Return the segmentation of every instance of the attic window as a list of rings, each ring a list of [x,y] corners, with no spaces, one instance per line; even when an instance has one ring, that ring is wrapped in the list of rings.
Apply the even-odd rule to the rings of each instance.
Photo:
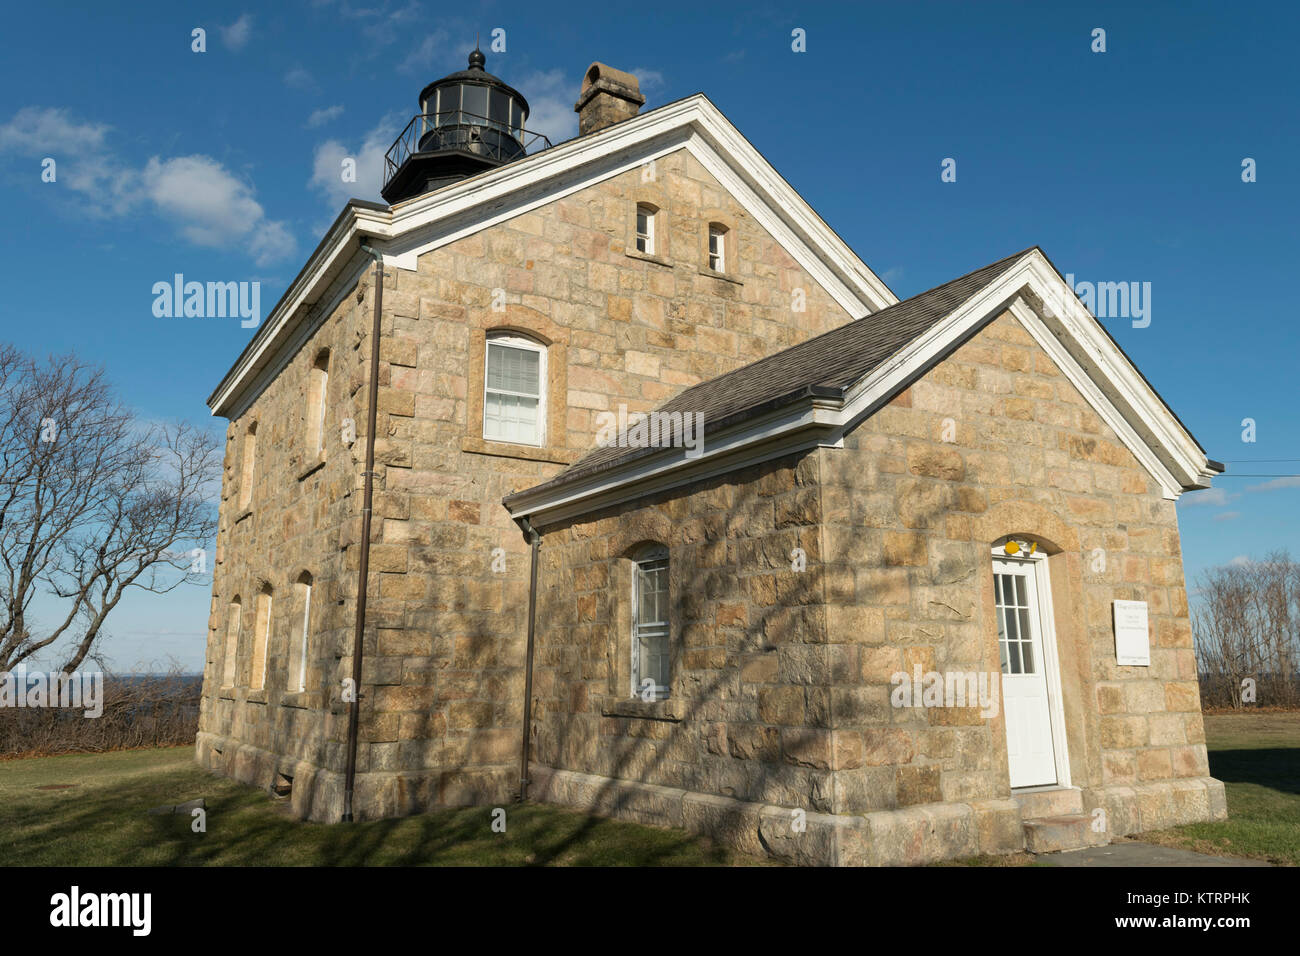
[[[637,205],[636,214],[636,248],[638,252],[652,255],[656,253],[655,242],[655,228],[656,210],[654,206],[643,203]]]
[[[708,267],[715,272],[726,272],[726,237],[727,231],[726,227],[719,223],[711,223],[709,227],[708,240]]]

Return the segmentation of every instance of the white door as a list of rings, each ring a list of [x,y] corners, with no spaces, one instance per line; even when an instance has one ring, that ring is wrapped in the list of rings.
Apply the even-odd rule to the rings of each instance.
[[[996,611],[1011,788],[1057,784],[1057,776],[1048,693],[1047,672],[1034,562],[995,558],[993,562]]]

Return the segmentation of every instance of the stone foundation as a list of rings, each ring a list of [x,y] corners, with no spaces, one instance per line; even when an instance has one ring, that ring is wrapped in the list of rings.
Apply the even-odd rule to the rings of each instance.
[[[878,866],[921,865],[944,860],[1013,853],[1027,849],[1021,806],[1014,798],[935,803],[855,815],[808,813],[802,818],[803,831],[796,830],[794,809],[534,765],[530,770],[529,798],[631,822],[677,828],[716,839],[744,853],[801,865]],[[1223,783],[1207,776],[1133,787],[1108,787],[1094,794],[1084,793],[1085,804],[1106,807],[1110,834],[1093,842],[1106,843],[1117,836],[1227,817]]]
[[[515,801],[518,789],[518,771],[504,768],[481,768],[452,771],[379,771],[357,772],[353,804],[355,820],[368,820],[408,816],[441,807],[509,805]],[[269,791],[282,775],[292,780],[291,803],[293,814],[300,819],[332,824],[342,821],[346,774],[280,756],[232,739],[200,732],[196,740],[196,761],[204,768]]]

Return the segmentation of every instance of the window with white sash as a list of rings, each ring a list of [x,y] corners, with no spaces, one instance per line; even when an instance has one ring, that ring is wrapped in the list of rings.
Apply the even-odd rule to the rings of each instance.
[[[513,334],[492,334],[486,340],[483,436],[487,440],[540,446],[544,444],[545,434],[546,348],[538,342]]]
[[[660,700],[669,697],[670,676],[669,563],[667,547],[655,545],[641,550],[634,559],[632,622],[632,695],[639,698]]]
[[[296,584],[299,602],[302,610],[301,630],[293,650],[293,661],[289,678],[289,689],[291,693],[304,692],[306,685],[306,677],[311,600],[313,578],[309,572],[304,571],[299,577]]]
[[[719,272],[726,272],[727,264],[726,248],[727,242],[727,228],[719,223],[711,223],[709,227],[708,240],[708,266],[711,270]]]
[[[636,216],[636,248],[638,252],[652,255],[656,253],[655,242],[655,230],[656,208],[650,205],[643,203],[637,205]]]

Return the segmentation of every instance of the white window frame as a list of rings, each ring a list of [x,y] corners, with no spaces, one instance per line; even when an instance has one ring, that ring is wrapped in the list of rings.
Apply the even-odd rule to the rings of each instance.
[[[548,352],[547,347],[538,342],[520,335],[507,333],[488,334],[485,340],[483,375],[483,413],[482,434],[485,441],[506,444],[527,445],[533,447],[543,447],[546,442],[548,374],[547,362]],[[502,394],[538,399],[537,440],[533,442],[508,440],[500,437],[493,437],[488,434],[488,395],[490,391]],[[538,395],[534,396],[525,393],[499,389],[488,389],[491,348],[494,344],[533,351],[539,354],[538,373]]]
[[[631,617],[630,621],[631,641],[631,695],[638,700],[642,698],[641,684],[642,676],[640,606],[641,577],[644,569],[650,565],[661,565],[666,572],[670,569],[669,551],[666,546],[656,546],[642,550],[633,560]],[[671,623],[669,618],[646,626],[648,631],[663,631],[659,634],[647,633],[648,637],[661,637],[664,642],[664,655],[669,661],[667,680],[669,684],[661,684],[656,681],[655,700],[664,700],[670,696],[671,673]]]
[[[1033,573],[1034,599],[1037,606],[1042,660],[1041,664],[1046,670],[1049,715],[1057,777],[1057,783],[1041,788],[1017,788],[1017,792],[1024,790],[1071,788],[1068,747],[1064,714],[1054,610],[1048,568],[1048,555],[1042,550],[1027,555],[1022,547],[1016,554],[1007,554],[1004,544],[992,548],[991,574],[997,574],[999,563],[1029,565]],[[998,666],[1000,671],[1000,646]]]
[[[222,688],[233,688],[238,677],[237,670],[237,656],[242,615],[242,603],[238,601],[232,601],[228,606],[228,612],[223,663],[223,669]]]
[[[301,636],[297,663],[298,671],[294,680],[294,692],[300,693],[306,690],[306,681],[309,629],[312,589],[314,581],[303,581],[299,580],[296,585],[303,590],[303,615]]]
[[[315,422],[308,421],[309,432],[314,428],[312,455],[319,456],[323,455],[325,448],[325,428],[327,417],[327,399],[329,376],[329,369],[332,353],[323,350],[313,363],[309,385],[309,396],[317,403],[317,407],[309,410],[309,414],[314,414]],[[319,364],[323,357],[324,365]]]
[[[239,495],[239,505],[242,511],[252,507],[252,496],[256,470],[256,440],[257,424],[253,423],[245,432],[243,446],[241,450],[241,469]]]
[[[648,255],[656,255],[655,226],[655,221],[657,217],[657,210],[648,204],[638,203],[636,209],[636,216],[638,221],[635,225],[635,239],[638,246],[637,251]],[[646,220],[646,229],[643,234],[639,226],[639,220],[643,215]],[[643,243],[645,248],[639,248]]]
[[[711,223],[708,228],[708,244],[707,248],[708,266],[713,272],[726,273],[726,237],[729,231],[724,225]]]
[[[266,609],[264,619],[260,613],[254,623],[253,645],[250,663],[255,665],[259,639],[258,635],[259,623],[263,629],[261,639],[261,673],[257,675],[250,673],[250,690],[258,691],[266,689],[266,679],[272,636],[271,628],[273,600],[273,592],[267,591],[261,591],[257,593],[256,609],[259,610],[263,596],[266,600]],[[253,684],[254,677],[258,678],[258,682]]]

